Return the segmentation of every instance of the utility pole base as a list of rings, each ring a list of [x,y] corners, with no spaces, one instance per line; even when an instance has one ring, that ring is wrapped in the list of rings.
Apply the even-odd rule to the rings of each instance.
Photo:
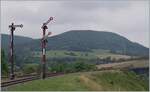
[[[10,75],[10,80],[11,80],[15,79],[15,75],[13,74]]]
[[[42,70],[42,79],[45,79],[46,77],[46,70],[45,63],[43,63]]]
[[[45,79],[46,77],[43,73],[42,75],[42,79]]]

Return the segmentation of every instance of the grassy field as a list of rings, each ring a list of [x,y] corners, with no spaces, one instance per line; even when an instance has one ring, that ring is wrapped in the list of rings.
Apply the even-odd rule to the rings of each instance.
[[[149,67],[149,60],[147,59],[143,59],[145,60],[136,60],[128,61],[124,62],[116,63],[105,64],[97,65],[97,68],[100,69],[109,67],[116,68],[120,68],[129,67],[136,68]]]
[[[132,57],[131,56],[118,54],[111,53],[109,50],[93,50],[94,55],[99,58],[102,58],[111,57],[112,60],[114,58],[117,59],[117,60],[121,58],[127,59]]]
[[[101,58],[111,57],[111,59],[115,58],[116,59],[125,58],[126,59],[130,58],[130,56],[117,54],[111,53],[107,50],[93,50],[92,52],[88,52],[74,51],[59,50],[50,50],[52,51],[47,51],[47,58],[57,57],[55,58],[61,57],[59,58],[66,57],[70,57],[85,58],[89,59],[94,58],[100,58],[103,59]],[[41,52],[32,52],[34,53],[34,57],[41,57]],[[68,54],[70,53],[73,53],[73,55]]]
[[[61,91],[66,90],[64,91],[75,90],[73,91],[79,90],[84,91],[85,89],[85,91],[89,89],[85,86],[86,85],[81,84],[79,78],[78,79],[79,74],[70,74],[72,75],[67,75],[56,77],[50,78],[43,80],[37,80],[30,82],[22,84],[21,84],[14,86],[9,87],[8,90],[15,91],[38,91],[36,90],[41,91],[46,91],[53,90],[58,91],[63,90]]]
[[[121,90],[126,91],[143,91],[148,90],[148,81],[142,80],[139,76],[132,72],[125,72],[117,70],[117,71],[112,70],[109,70],[105,71],[101,71],[89,72],[79,73],[69,74],[61,76],[50,78],[48,78],[44,80],[35,80],[31,82],[27,82],[23,84],[19,84],[6,88],[6,90],[13,91],[50,91],[95,91],[99,90],[108,91],[117,91]]]
[[[89,52],[85,52],[73,51],[57,50],[53,50],[45,52],[47,53],[47,57],[50,58],[56,57],[56,58],[60,57],[58,58],[67,57],[71,57],[84,58],[95,58],[96,57],[93,53]],[[41,53],[42,52],[34,52],[34,56],[36,57],[40,57]],[[73,55],[68,55],[71,53],[73,53]]]

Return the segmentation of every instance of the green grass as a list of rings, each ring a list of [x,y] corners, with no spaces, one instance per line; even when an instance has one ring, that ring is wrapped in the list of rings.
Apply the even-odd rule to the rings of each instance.
[[[108,71],[103,71],[87,72],[81,73],[69,74],[62,76],[50,78],[43,80],[37,80],[29,82],[27,82],[23,84],[18,84],[7,88],[8,91],[41,91],[93,91],[97,90],[108,91],[117,91],[121,90],[126,91],[144,91],[148,90],[148,81],[142,80],[139,76],[132,72],[126,72],[115,70],[106,70]]]
[[[125,62],[115,63],[105,64],[97,65],[95,66],[99,69],[110,67],[117,68],[115,69],[119,68],[130,67],[134,68],[138,68],[149,67],[149,60],[148,59],[145,59],[141,60],[130,60]]]
[[[90,78],[95,81],[101,85],[103,89],[101,90],[110,91],[114,91],[118,90],[123,91],[143,91],[148,90],[148,82],[144,80],[143,80],[137,75],[133,72],[122,72],[118,71],[120,72],[107,72],[99,73],[91,74]]]
[[[52,51],[47,51],[46,54],[47,58],[59,58],[70,57],[83,58],[87,59],[96,58],[97,57],[94,53],[90,52],[85,52],[73,51],[59,50],[50,50]],[[41,52],[39,52],[35,51],[37,52],[32,52],[34,53],[34,57],[41,57]],[[72,53],[75,55],[69,55],[65,53]],[[87,56],[87,54],[88,54],[88,55]]]
[[[112,59],[114,58],[117,59],[117,60],[121,58],[127,59],[131,57],[130,56],[124,55],[115,54],[111,53],[105,53],[101,54],[97,54],[96,56],[100,58],[112,57],[110,58]]]
[[[79,79],[78,78],[78,74],[72,74],[70,75],[66,75],[58,77],[49,78],[44,80],[37,80],[30,82],[29,82],[22,84],[17,84],[19,85],[9,87],[8,90],[13,91],[38,91],[36,90],[41,91],[48,91],[52,90],[53,92],[53,90],[57,91],[61,91],[66,90],[64,91],[79,90],[83,91],[86,90],[84,91],[88,90],[88,88],[80,83]]]
[[[115,58],[117,59],[122,58],[129,58],[131,57],[126,55],[122,55],[111,53],[109,52],[111,51],[105,50],[93,50],[92,52],[88,52],[74,51],[59,50],[51,50],[46,52],[47,54],[47,58],[53,58],[53,57],[57,58],[60,57],[58,58],[69,57],[84,58],[88,59],[95,58],[105,58],[110,56],[112,59]],[[34,51],[36,52],[32,52],[34,53],[34,57],[41,57],[41,52]],[[64,53],[71,53],[71,52],[75,54],[74,56],[66,54]],[[86,55],[87,54],[89,55]]]

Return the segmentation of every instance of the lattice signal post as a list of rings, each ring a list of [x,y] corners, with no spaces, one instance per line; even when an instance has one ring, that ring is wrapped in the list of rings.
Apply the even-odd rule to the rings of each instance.
[[[14,23],[10,24],[12,25],[9,25],[11,35],[10,33],[10,55],[9,53],[10,57],[9,55],[9,61],[11,65],[10,70],[10,78],[12,81],[15,77],[14,72],[14,32],[17,26],[18,27],[22,28],[23,27],[22,23],[21,25],[14,25]]]
[[[49,22],[53,20],[53,17],[50,17],[48,21],[42,24],[44,25],[41,27],[43,31],[43,36],[41,42],[42,40],[42,78],[45,79],[46,75],[46,46],[48,35],[52,34],[51,33],[50,31],[47,35],[45,35],[46,33],[46,29],[48,29],[47,25],[48,25]]]

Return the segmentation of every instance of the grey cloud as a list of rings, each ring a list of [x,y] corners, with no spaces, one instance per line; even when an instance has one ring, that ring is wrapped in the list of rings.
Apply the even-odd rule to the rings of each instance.
[[[68,9],[72,9],[73,8],[79,10],[79,11],[83,9],[84,10],[89,10],[87,11],[92,10],[96,10],[100,8],[112,9],[110,10],[115,9],[131,6],[130,5],[130,1],[118,0],[110,1],[112,0],[105,0],[107,1],[102,0],[98,1],[99,0],[93,0],[91,1],[85,1],[87,2],[83,1],[77,1],[69,2],[67,1],[62,3],[62,6]]]
[[[49,25],[48,24],[49,28],[48,30],[53,32],[53,36],[61,33],[64,32],[75,29],[88,29],[101,31],[102,30],[106,30],[117,33],[124,36],[133,41],[138,42],[145,45],[146,46],[148,46],[148,40],[149,42],[148,35],[147,35],[149,31],[148,28],[148,10],[149,4],[148,6],[147,1],[128,1],[122,1],[118,0],[114,1],[106,0],[107,1],[101,0],[102,1],[95,0],[93,1],[84,2],[82,1],[73,1],[75,2],[67,1],[42,1],[18,2],[12,1],[14,2],[2,2],[2,33],[8,33],[8,25],[12,22],[10,21],[14,21],[17,23],[23,23],[24,25],[23,31],[16,31],[16,34],[21,35],[29,36],[32,37],[37,38],[41,37],[41,28],[40,28],[43,22],[47,21],[47,20],[50,16],[54,16],[54,20]],[[139,39],[139,35],[141,36]]]

